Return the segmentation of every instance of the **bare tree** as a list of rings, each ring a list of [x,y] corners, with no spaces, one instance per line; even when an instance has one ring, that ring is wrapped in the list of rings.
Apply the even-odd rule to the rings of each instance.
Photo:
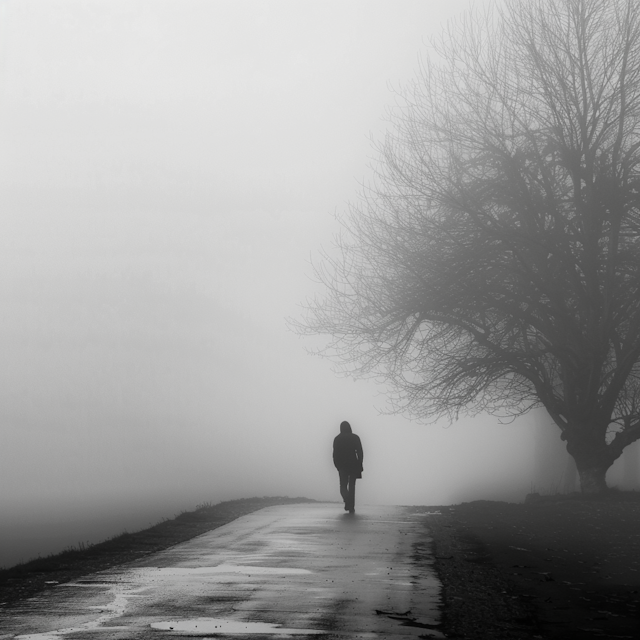
[[[336,254],[324,254],[316,273],[327,288],[327,296],[311,301],[299,331],[334,336],[328,351],[353,375],[380,375],[394,384],[393,407],[423,420],[481,412],[515,416],[542,404],[560,429],[578,469],[583,493],[606,490],[605,473],[627,445],[640,438],[640,5],[634,0],[506,0],[500,7],[452,24],[435,46],[399,106],[390,112],[391,132],[380,146],[375,179],[345,216]]]

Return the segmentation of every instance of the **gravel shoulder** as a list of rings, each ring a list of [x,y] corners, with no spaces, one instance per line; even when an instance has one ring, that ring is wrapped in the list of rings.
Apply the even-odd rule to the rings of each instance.
[[[480,501],[442,508],[440,516],[430,516],[428,520],[436,569],[443,584],[443,630],[448,638],[484,639],[567,638],[640,638],[640,503],[638,494],[612,494],[607,499],[587,500],[578,497],[541,499],[525,504]]]

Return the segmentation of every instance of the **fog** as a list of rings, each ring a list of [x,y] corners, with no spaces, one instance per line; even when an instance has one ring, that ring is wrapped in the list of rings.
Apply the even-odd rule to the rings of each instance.
[[[349,420],[365,446],[365,470],[357,491],[359,503],[443,504],[481,498],[521,500],[536,481],[536,430],[544,416],[530,415],[506,426],[488,415],[425,426],[385,413],[385,386],[335,376],[328,362],[305,353],[321,342],[299,338],[287,329],[285,318],[299,316],[301,302],[316,291],[309,262],[337,233],[336,218],[370,173],[371,140],[385,134],[384,108],[396,101],[394,90],[413,77],[427,39],[469,4],[464,1],[386,0],[299,2],[84,0],[6,0],[0,4],[0,395],[0,566],[146,526],[199,504],[266,494],[340,500],[330,447],[341,420]]]

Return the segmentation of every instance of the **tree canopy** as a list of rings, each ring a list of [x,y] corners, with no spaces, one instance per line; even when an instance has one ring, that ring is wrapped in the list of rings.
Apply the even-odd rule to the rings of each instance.
[[[394,408],[424,420],[482,411],[515,416],[542,404],[559,428],[577,464],[583,491],[603,491],[606,471],[627,445],[640,438],[640,5],[633,0],[508,0],[485,12],[469,14],[450,26],[425,57],[414,82],[402,92],[400,105],[390,111],[390,131],[378,148],[375,177],[343,218],[337,253],[325,253],[316,270],[327,294],[309,303],[300,331],[334,337],[327,352],[353,375],[379,375],[392,383]]]

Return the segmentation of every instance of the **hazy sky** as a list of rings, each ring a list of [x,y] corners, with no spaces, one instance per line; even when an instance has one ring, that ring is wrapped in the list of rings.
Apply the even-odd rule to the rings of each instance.
[[[365,473],[357,493],[362,502],[431,504],[487,495],[501,487],[521,493],[530,488],[531,428],[498,425],[496,419],[464,420],[448,428],[418,426],[401,417],[379,416],[384,388],[334,376],[330,363],[305,354],[309,343],[286,330],[285,317],[299,315],[299,304],[316,290],[308,262],[338,229],[334,218],[357,193],[373,153],[369,139],[383,136],[385,108],[396,100],[393,90],[412,77],[427,39],[469,4],[463,0],[215,1],[177,0],[5,0],[0,2],[0,299],[0,509],[10,514],[90,509],[106,504],[192,507],[198,502],[268,494],[339,500],[330,444],[341,420],[348,419],[365,444]]]

